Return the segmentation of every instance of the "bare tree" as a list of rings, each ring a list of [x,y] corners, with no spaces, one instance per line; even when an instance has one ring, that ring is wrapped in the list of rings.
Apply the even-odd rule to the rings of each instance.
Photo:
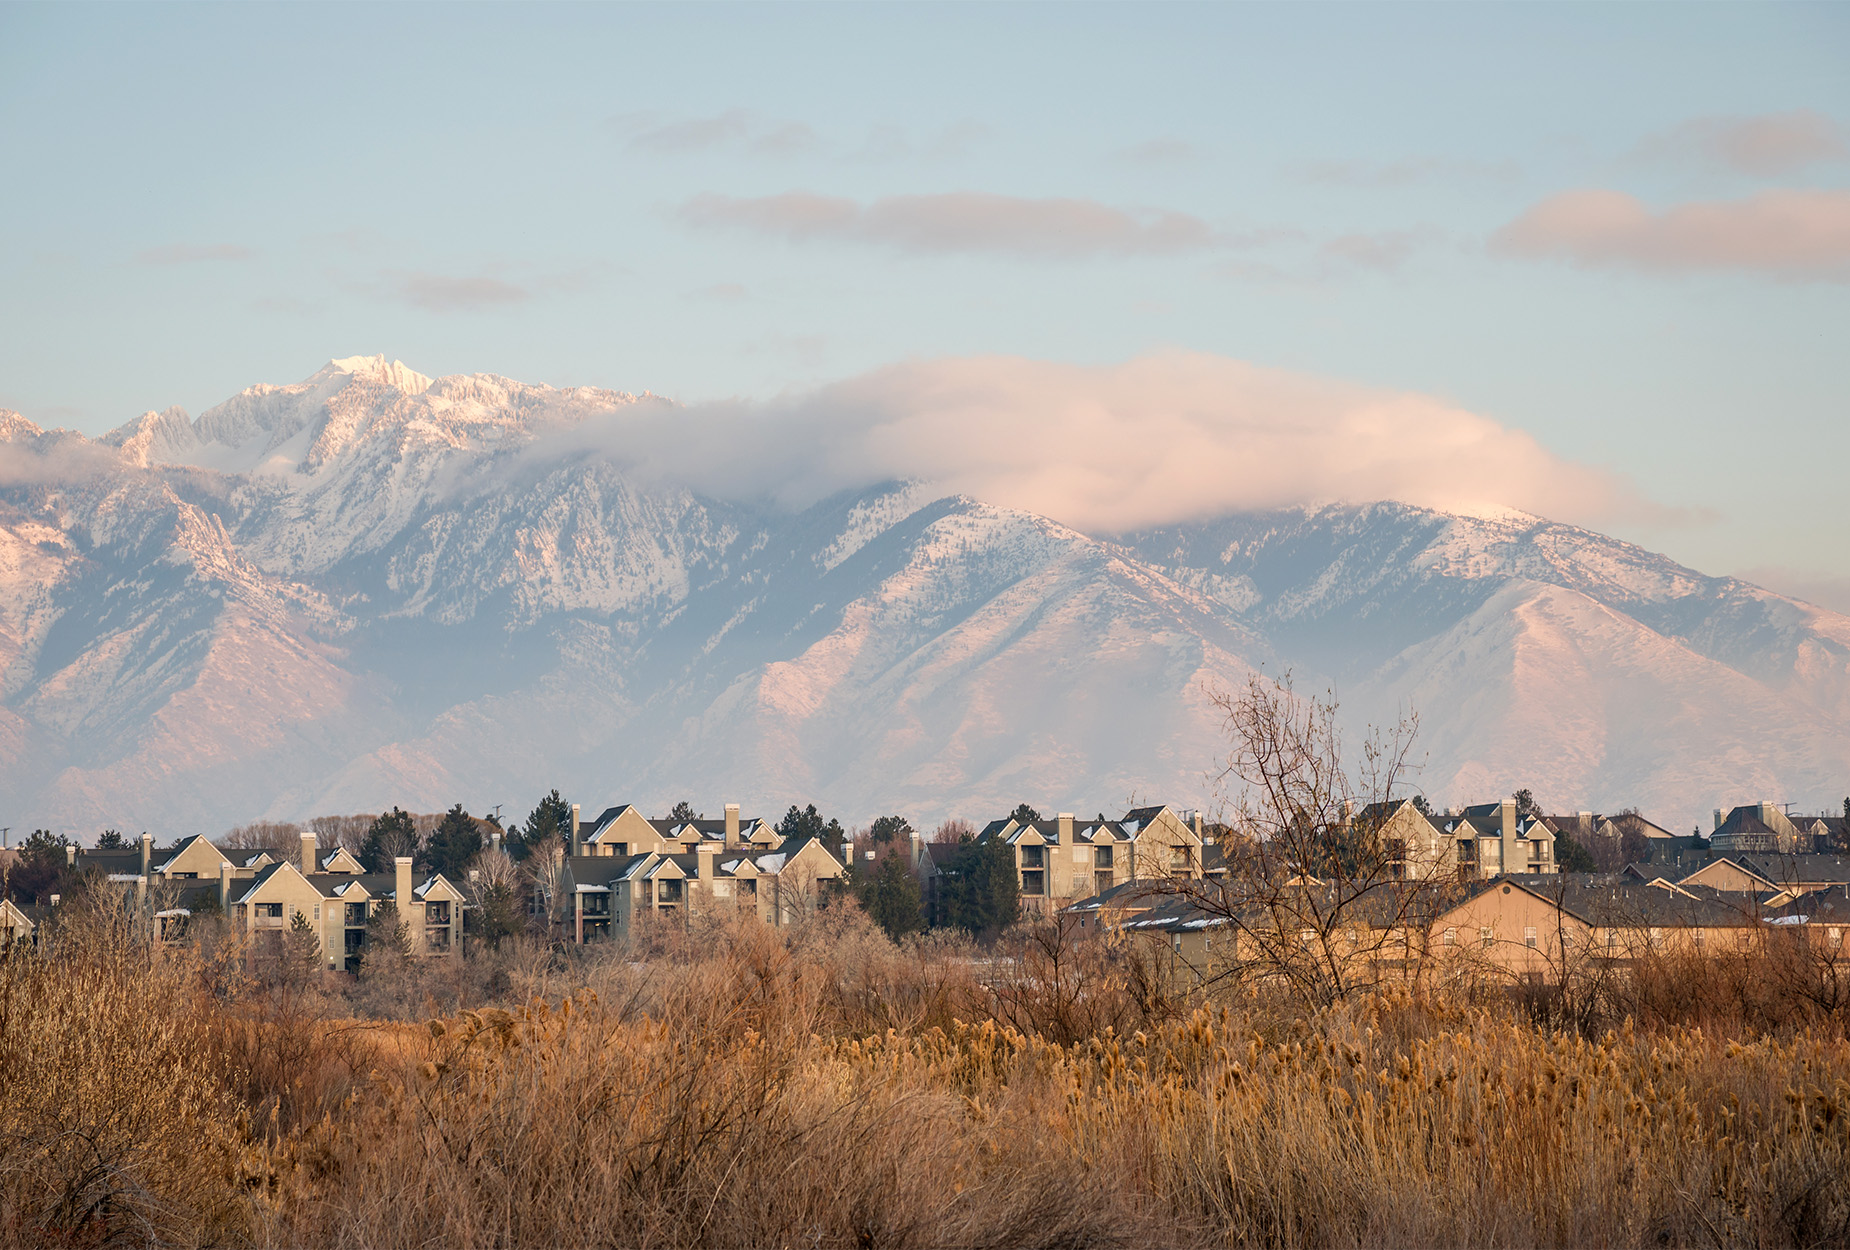
[[[526,876],[530,888],[539,899],[544,925],[549,936],[558,932],[563,926],[570,907],[570,896],[566,893],[567,869],[564,844],[556,834],[547,837],[537,845],[520,865]]]
[[[225,833],[218,842],[221,849],[250,852],[265,851],[277,858],[289,858],[298,853],[301,826],[286,822],[257,821],[235,827]]]
[[[316,833],[318,849],[325,852],[343,849],[356,854],[363,843],[368,830],[377,818],[376,814],[319,815],[308,822],[308,827]]]
[[[1382,833],[1409,767],[1418,720],[1410,713],[1388,731],[1371,730],[1363,743],[1359,769],[1345,768],[1334,694],[1307,699],[1294,691],[1289,674],[1279,681],[1254,674],[1240,690],[1216,694],[1232,745],[1217,784],[1225,813],[1215,833],[1226,862],[1226,875],[1153,882],[1157,893],[1177,895],[1234,940],[1235,954],[1211,979],[1255,979],[1282,986],[1308,1006],[1324,1007],[1407,969],[1421,957],[1432,904],[1444,888],[1442,874],[1407,873],[1407,850]]]

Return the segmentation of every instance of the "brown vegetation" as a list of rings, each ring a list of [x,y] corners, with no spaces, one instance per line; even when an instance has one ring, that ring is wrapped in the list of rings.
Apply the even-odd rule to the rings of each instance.
[[[50,950],[0,956],[0,1239],[12,1244],[1021,1246],[1160,1245],[1824,1245],[1850,1239],[1850,1054],[1843,1013],[1810,1006],[1758,957],[1701,965],[1648,964],[1603,1006],[1634,1015],[1596,1037],[1537,1027],[1508,1000],[1381,988],[1308,1016],[1247,986],[1218,1001],[1170,994],[1139,949],[1044,928],[1014,934],[989,953],[937,935],[896,946],[846,907],[787,931],[746,920],[654,929],[631,947],[555,952],[513,940],[477,959],[403,968],[391,986],[335,978],[307,987],[246,977],[228,940],[152,951],[99,910],[88,923],[67,922]],[[1766,985],[1750,1008],[1712,987],[1699,1029],[1667,1005],[1690,998],[1698,975]]]

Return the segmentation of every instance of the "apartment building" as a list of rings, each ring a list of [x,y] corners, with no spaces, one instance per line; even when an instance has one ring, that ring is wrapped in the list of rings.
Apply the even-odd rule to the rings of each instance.
[[[1519,815],[1513,800],[1466,806],[1444,814],[1427,815],[1408,799],[1364,807],[1358,818],[1380,838],[1397,876],[1410,880],[1448,879],[1483,880],[1507,873],[1555,873],[1554,830],[1540,817]]]
[[[784,839],[767,820],[741,818],[739,804],[725,804],[723,820],[646,819],[630,804],[608,808],[591,822],[582,822],[577,805],[573,806],[572,833],[562,872],[566,932],[576,942],[627,936],[647,921],[674,921],[727,908],[750,909],[768,924],[783,925],[802,918],[826,902],[826,891],[846,878],[846,867],[820,839]]]
[[[979,843],[1001,841],[1013,850],[1020,878],[1022,908],[1027,914],[1048,915],[1074,900],[1101,894],[1126,881],[1181,877],[1198,878],[1218,865],[1218,848],[1205,843],[1199,811],[1182,812],[1165,805],[1135,808],[1116,821],[1101,815],[1083,822],[1064,812],[1052,820],[1017,821],[1013,816],[992,821],[976,836]]]

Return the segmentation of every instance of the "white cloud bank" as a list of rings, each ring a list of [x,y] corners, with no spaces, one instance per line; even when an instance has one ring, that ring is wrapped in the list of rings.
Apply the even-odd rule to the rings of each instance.
[[[1317,502],[1395,500],[1455,511],[1513,507],[1558,519],[1595,524],[1620,519],[1668,519],[1609,472],[1562,460],[1527,434],[1433,397],[1328,381],[1206,354],[1167,352],[1099,368],[1002,357],[956,358],[900,364],[771,402],[626,409],[535,446],[530,454],[550,462],[563,450],[609,455],[627,465],[722,497],[764,497],[798,507],[837,491],[892,478],[921,478],[989,502],[1028,509],[1091,532],[1106,533],[1233,512]]]

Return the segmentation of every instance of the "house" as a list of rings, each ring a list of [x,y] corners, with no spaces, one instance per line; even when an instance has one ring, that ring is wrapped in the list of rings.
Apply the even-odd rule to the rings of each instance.
[[[1720,809],[1714,811],[1714,828],[1710,836],[1711,847],[1719,854],[1750,853],[1791,855],[1816,850],[1811,834],[1803,834],[1779,806],[1766,800],[1755,804],[1735,807],[1724,816]]]
[[[255,948],[281,947],[282,937],[298,914],[309,919],[328,967],[356,970],[364,948],[366,923],[382,904],[391,901],[406,929],[412,955],[460,957],[464,893],[439,873],[417,880],[411,856],[396,857],[392,874],[365,874],[357,860],[343,852],[331,853],[323,864],[316,859],[315,834],[304,832],[298,859],[271,862],[246,881],[235,881],[228,863],[220,872],[220,903],[235,927],[245,933]]]
[[[587,825],[574,805],[571,843],[561,866],[562,912],[568,936],[575,942],[626,937],[647,921],[681,920],[726,909],[749,909],[770,925],[789,924],[825,904],[828,883],[845,881],[846,867],[819,838],[785,839],[764,819],[741,819],[739,804],[726,804],[721,821],[648,819],[630,805],[609,808]]]
[[[15,943],[31,944],[37,929],[37,922],[26,909],[16,904],[10,899],[0,896],[0,951]]]
[[[1555,873],[1554,830],[1541,818],[1518,815],[1513,800],[1464,807],[1442,815],[1428,815],[1408,799],[1367,805],[1357,816],[1358,822],[1371,828],[1388,852],[1395,876],[1410,880],[1445,878],[1481,881],[1508,871]]]
[[[1684,886],[1704,886],[1730,893],[1778,896],[1774,907],[1801,896],[1850,885],[1850,855],[1812,854],[1731,854],[1718,856],[1702,867],[1681,878],[1678,884]]]
[[[1508,875],[1476,884],[1466,898],[1443,910],[1430,924],[1426,946],[1440,971],[1456,974],[1472,967],[1515,979],[1549,984],[1590,959],[1602,966],[1623,965],[1651,953],[1706,953],[1741,950],[1757,942],[1764,928],[1758,910],[1745,900],[1711,888],[1679,883],[1668,888],[1624,874],[1557,873]]]
[[[980,843],[1002,842],[1012,850],[1020,877],[1021,908],[1029,914],[1050,915],[1071,901],[1105,893],[1126,881],[1202,877],[1209,865],[1205,844],[1199,811],[1181,812],[1164,804],[1133,809],[1116,821],[1102,815],[1082,822],[1069,813],[1060,813],[1055,819],[1019,821],[1012,816],[989,822],[975,839]]]

